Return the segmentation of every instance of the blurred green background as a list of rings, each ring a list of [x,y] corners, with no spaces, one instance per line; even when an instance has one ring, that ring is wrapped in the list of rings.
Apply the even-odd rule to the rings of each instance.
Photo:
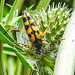
[[[18,13],[21,14],[22,10],[23,10],[27,9],[25,8],[28,7],[34,4],[34,7],[32,9],[34,10],[38,4],[40,0],[24,0],[23,4],[21,8],[21,11]],[[68,5],[68,8],[72,8],[72,10],[75,6],[75,0],[51,0],[50,5],[54,2],[56,4],[60,2],[61,2],[63,6],[63,3],[67,3],[65,4]],[[14,0],[5,0],[4,12],[4,16],[6,16],[6,14],[10,11],[10,7],[6,5],[8,4],[13,5]]]

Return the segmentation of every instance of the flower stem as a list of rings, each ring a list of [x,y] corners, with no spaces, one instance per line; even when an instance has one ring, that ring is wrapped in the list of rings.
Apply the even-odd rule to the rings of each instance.
[[[3,42],[4,41],[0,40],[0,75],[6,75],[3,64]]]

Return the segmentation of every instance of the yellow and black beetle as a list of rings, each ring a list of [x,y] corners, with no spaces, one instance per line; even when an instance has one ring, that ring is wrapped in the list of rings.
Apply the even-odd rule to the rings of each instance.
[[[38,26],[30,14],[30,12],[29,14],[26,10],[22,12],[23,21],[26,31],[20,30],[14,30],[11,26],[6,32],[10,29],[17,32],[26,32],[28,36],[31,43],[29,44],[21,44],[30,48],[30,52],[32,50],[34,50],[33,47],[34,45],[36,48],[35,52],[36,50],[37,55],[38,54],[44,51],[44,50],[42,50],[41,51],[42,43],[47,44],[48,44],[49,47],[48,48],[44,49],[47,50],[49,48],[50,48],[50,47],[49,43],[45,41],[42,40],[42,37],[45,35],[49,28],[51,22],[51,18],[49,24],[47,28],[44,32],[43,35],[41,32]],[[31,44],[31,48],[29,47]],[[54,15],[53,19],[55,17]],[[57,41],[58,44],[59,41]],[[52,47],[53,45],[53,44],[51,45]],[[15,41],[14,43],[16,43]],[[20,44],[19,42],[18,44]],[[54,45],[55,44],[56,44],[55,42]],[[61,41],[61,40],[60,39],[60,41]]]

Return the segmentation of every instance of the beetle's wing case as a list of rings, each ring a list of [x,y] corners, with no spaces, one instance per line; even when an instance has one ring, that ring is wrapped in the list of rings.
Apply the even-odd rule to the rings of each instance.
[[[29,36],[29,40],[32,42],[36,42],[35,41],[42,38],[42,34],[39,29],[37,25],[36,24],[36,23],[30,14],[30,12],[29,14],[26,10],[22,12],[22,15],[25,28],[28,36]]]

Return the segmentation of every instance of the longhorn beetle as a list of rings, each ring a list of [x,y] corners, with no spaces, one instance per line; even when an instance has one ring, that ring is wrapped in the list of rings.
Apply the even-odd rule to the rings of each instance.
[[[36,25],[36,23],[30,14],[30,12],[29,14],[26,10],[22,12],[22,15],[23,21],[26,31],[20,30],[14,30],[11,26],[6,32],[10,29],[13,31],[20,32],[26,32],[28,36],[31,43],[27,44],[21,44],[30,48],[30,51],[33,50],[38,54],[40,54],[42,52],[48,49],[49,47],[50,49],[50,47],[49,43],[43,40],[42,39],[42,38],[46,33],[48,30],[51,23],[51,21],[55,16],[54,17],[50,19],[49,24],[47,28],[44,32],[43,35],[41,32],[38,26],[39,23],[37,23]],[[45,50],[41,50],[42,44],[48,44],[48,48],[45,49]],[[60,40],[55,43],[50,46],[52,46],[57,43],[61,41],[62,40],[64,39],[62,39]],[[37,47],[36,48],[36,50],[33,49],[33,46]],[[19,44],[21,43],[13,42]],[[37,21],[39,22],[39,20]],[[30,47],[31,45],[31,49]]]

